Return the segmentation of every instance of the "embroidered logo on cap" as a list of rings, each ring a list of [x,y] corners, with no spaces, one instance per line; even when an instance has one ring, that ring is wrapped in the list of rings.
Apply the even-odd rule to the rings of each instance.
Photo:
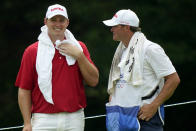
[[[51,12],[56,10],[65,11],[61,8],[58,7],[56,8],[51,9]]]

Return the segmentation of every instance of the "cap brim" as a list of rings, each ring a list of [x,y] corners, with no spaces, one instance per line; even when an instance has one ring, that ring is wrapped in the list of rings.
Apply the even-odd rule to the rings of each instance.
[[[107,26],[115,26],[119,24],[120,23],[115,22],[114,20],[110,19],[111,20],[106,20],[102,22]]]

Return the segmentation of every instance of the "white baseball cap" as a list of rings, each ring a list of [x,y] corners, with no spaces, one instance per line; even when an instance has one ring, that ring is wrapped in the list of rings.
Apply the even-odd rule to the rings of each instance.
[[[49,6],[47,11],[46,14],[46,18],[50,19],[51,18],[54,16],[59,15],[61,15],[68,19],[67,11],[65,7],[61,5],[57,4],[55,4],[50,6]]]
[[[129,25],[135,27],[139,27],[139,19],[135,13],[129,9],[124,9],[120,10],[114,15],[112,19],[103,21],[104,24],[108,26],[115,26],[120,24],[123,25]]]

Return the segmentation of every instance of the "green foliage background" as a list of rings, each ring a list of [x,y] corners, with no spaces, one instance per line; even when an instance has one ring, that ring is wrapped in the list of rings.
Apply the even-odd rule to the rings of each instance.
[[[43,20],[48,6],[52,4],[58,3],[63,5],[67,8],[70,21],[69,29],[74,33],[77,39],[83,41],[88,47],[92,59],[100,71],[100,81],[96,88],[86,87],[86,92],[88,105],[85,111],[86,116],[91,116],[105,114],[105,104],[108,98],[106,90],[109,71],[114,52],[118,43],[112,40],[112,34],[109,27],[104,26],[102,23],[103,20],[110,19],[118,9],[131,9],[136,12],[141,22],[142,32],[146,35],[148,39],[160,44],[171,59],[181,79],[181,83],[172,98],[165,103],[168,104],[194,100],[196,99],[195,92],[195,85],[196,49],[195,43],[196,39],[196,21],[195,17],[196,11],[196,0],[180,0],[176,1],[168,0],[87,0],[83,1],[77,0],[66,0],[62,1],[48,0],[19,0],[15,1],[11,0],[0,0],[0,7],[1,16],[0,25],[0,86],[0,128],[22,125],[22,120],[17,101],[17,87],[14,87],[14,84],[24,49],[29,45],[37,40],[37,38],[40,32],[40,28],[43,24]],[[165,131],[194,131],[193,127],[195,123],[194,119],[196,115],[195,111],[196,107],[194,103],[188,105],[184,105],[166,108]],[[86,120],[86,124],[85,131],[105,131],[105,117]],[[18,131],[22,129],[14,129]]]

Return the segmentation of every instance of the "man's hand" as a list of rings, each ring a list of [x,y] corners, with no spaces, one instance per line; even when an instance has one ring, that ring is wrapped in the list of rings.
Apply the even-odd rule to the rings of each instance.
[[[31,124],[27,124],[25,125],[24,126],[24,127],[22,131],[32,131],[32,125]]]
[[[111,102],[112,98],[112,97],[113,96],[109,95],[109,102]]]
[[[90,62],[86,57],[82,50],[77,46],[72,44],[67,43],[63,43],[65,44],[62,44],[58,46],[60,53],[63,53],[67,55],[71,56],[77,60],[80,70],[81,73],[85,82],[90,86],[95,87],[98,83],[99,77],[99,73],[96,67],[91,63]]]
[[[61,52],[70,56],[74,57],[76,60],[80,58],[83,52],[81,51],[83,50],[81,50],[76,46],[72,44],[66,43],[67,44],[62,44],[58,46],[60,52]]]
[[[158,107],[152,104],[146,104],[144,105],[140,108],[140,109],[138,113],[138,119],[146,121],[149,121],[155,114],[158,110]]]

